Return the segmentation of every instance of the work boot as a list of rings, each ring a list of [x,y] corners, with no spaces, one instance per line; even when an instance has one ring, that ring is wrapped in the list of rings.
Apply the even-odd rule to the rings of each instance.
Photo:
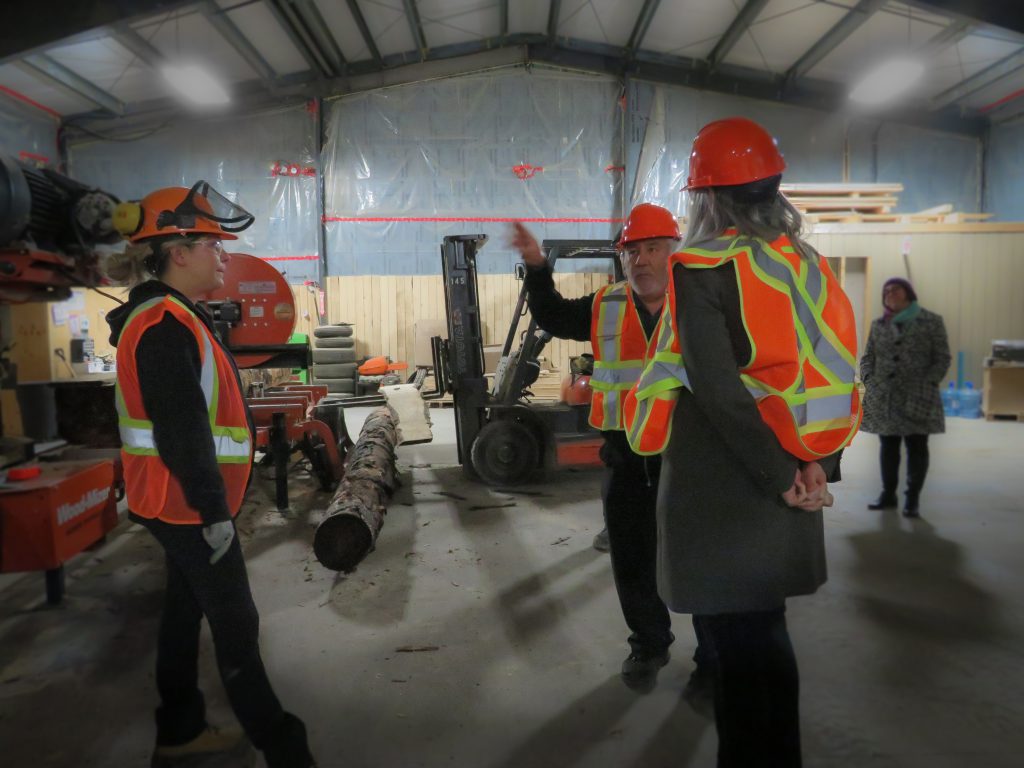
[[[654,653],[648,653],[633,651],[622,664],[621,674],[623,681],[628,688],[640,693],[648,693],[655,687],[659,670],[668,663],[670,656],[669,651],[667,649]]]
[[[918,518],[920,515],[918,510],[919,506],[919,496],[915,493],[907,492],[904,508],[902,513],[904,517],[911,518]]]
[[[241,768],[250,768],[255,762],[255,752],[242,730],[238,728],[219,729],[213,726],[208,727],[191,741],[178,745],[156,745],[151,760],[151,768],[199,768],[203,766],[237,766]]]
[[[714,719],[713,677],[710,670],[705,666],[698,665],[691,674],[682,692],[682,697],[695,712],[708,719]]]
[[[594,549],[600,552],[608,552],[610,548],[608,529],[606,527],[594,537],[593,544]]]
[[[316,768],[316,763],[309,750],[306,730],[302,721],[296,716],[286,712],[282,721],[268,744],[263,747],[263,752],[268,768]]]
[[[883,491],[875,501],[869,503],[866,507],[870,510],[879,510],[891,508],[897,508],[898,502],[895,492]]]

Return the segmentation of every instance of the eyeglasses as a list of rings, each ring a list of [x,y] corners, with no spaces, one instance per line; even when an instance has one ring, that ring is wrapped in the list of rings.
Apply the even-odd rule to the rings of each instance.
[[[192,246],[195,247],[205,246],[214,251],[215,255],[219,256],[224,253],[224,247],[221,239],[205,238],[194,240]]]

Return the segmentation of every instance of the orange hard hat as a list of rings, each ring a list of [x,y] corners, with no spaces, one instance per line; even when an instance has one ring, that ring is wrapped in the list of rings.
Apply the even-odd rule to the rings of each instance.
[[[623,247],[629,243],[652,238],[670,238],[677,239],[681,237],[677,221],[674,215],[666,208],[650,203],[640,203],[632,209],[623,227],[618,246]]]
[[[699,132],[693,143],[689,164],[689,175],[685,189],[689,190],[720,186],[730,186],[746,184],[781,174],[785,169],[786,165],[774,139],[762,126],[746,118],[732,117],[707,124]]]
[[[190,188],[178,187],[162,188],[151,193],[137,203],[125,203],[118,206],[114,214],[114,226],[133,243],[150,238],[177,235],[209,234],[225,240],[238,239],[234,233],[242,231],[253,223],[254,216],[219,193],[207,182],[201,180]]]

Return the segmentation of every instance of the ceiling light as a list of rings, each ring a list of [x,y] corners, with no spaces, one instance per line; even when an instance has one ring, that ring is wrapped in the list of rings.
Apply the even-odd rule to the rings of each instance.
[[[195,64],[166,64],[161,69],[162,75],[170,86],[185,99],[198,105],[209,106],[228,104],[231,98],[225,88],[211,75],[201,67]]]
[[[854,87],[850,94],[850,99],[865,105],[879,105],[889,101],[911,89],[924,74],[924,65],[920,61],[909,59],[891,59],[872,70]]]

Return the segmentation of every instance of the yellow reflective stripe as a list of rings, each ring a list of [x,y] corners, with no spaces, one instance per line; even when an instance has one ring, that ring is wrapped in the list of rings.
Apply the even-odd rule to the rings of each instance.
[[[595,361],[594,365],[595,373],[599,370],[613,370],[631,368],[638,369],[643,367],[643,360],[635,360],[613,361],[601,360],[603,361]]]
[[[138,448],[122,446],[122,451],[127,454],[131,455],[154,456],[158,456],[159,454],[155,448]]]
[[[592,377],[590,381],[590,388],[596,391],[607,392],[620,392],[629,391],[636,383],[636,377],[627,382],[607,382],[597,381]]]
[[[645,402],[646,400],[660,396],[670,392],[674,393],[673,399],[678,396],[678,392],[673,391],[683,388],[683,383],[673,377],[668,377],[651,383],[642,388],[638,388],[636,395],[638,402]]]
[[[810,422],[798,428],[798,433],[802,436],[809,433],[813,433],[843,428],[847,428],[851,426],[851,420],[849,414],[844,418],[837,418]]]

